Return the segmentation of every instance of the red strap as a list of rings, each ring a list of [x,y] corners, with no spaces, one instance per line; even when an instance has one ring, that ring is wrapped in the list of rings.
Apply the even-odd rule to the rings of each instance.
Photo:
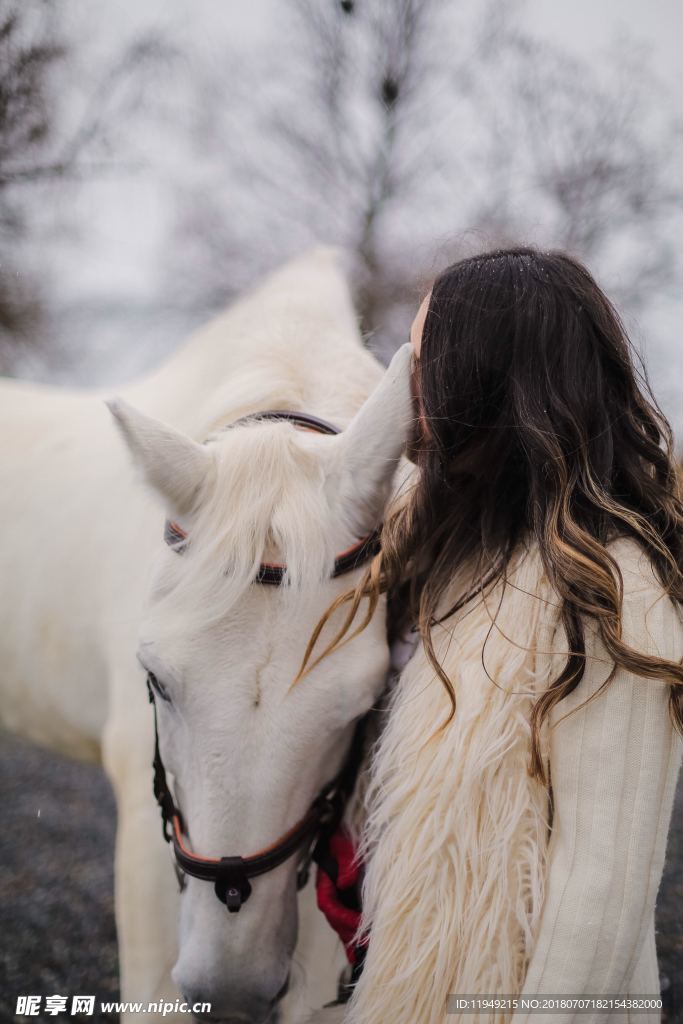
[[[361,910],[349,907],[339,894],[343,891],[348,891],[348,895],[352,895],[359,889],[362,873],[362,866],[357,859],[355,848],[348,834],[341,825],[329,838],[329,852],[337,867],[337,879],[336,883],[320,865],[317,870],[316,881],[317,903],[333,930],[337,932],[345,948],[348,961],[354,966],[358,957],[358,948],[353,939],[361,920]],[[366,945],[367,940],[360,944]]]

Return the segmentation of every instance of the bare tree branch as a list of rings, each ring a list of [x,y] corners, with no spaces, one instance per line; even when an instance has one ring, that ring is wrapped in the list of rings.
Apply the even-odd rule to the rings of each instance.
[[[61,29],[59,4],[46,0],[29,5],[13,0],[0,0],[0,227],[0,345],[6,357],[13,347],[35,337],[41,322],[42,285],[22,260],[23,243],[31,236],[32,207],[27,197],[31,187],[60,182],[70,182],[137,169],[140,163],[109,152],[109,138],[113,130],[135,110],[147,69],[158,66],[172,55],[165,40],[154,37],[140,38],[119,52],[91,88],[76,124],[65,131],[58,96],[70,52]]]
[[[202,150],[221,171],[183,210],[182,230],[201,266],[180,276],[201,284],[194,298],[226,296],[250,275],[242,255],[254,252],[254,274],[313,236],[348,247],[355,254],[357,299],[364,328],[386,347],[396,342],[395,327],[413,300],[435,259],[454,259],[472,247],[524,240],[571,249],[606,275],[615,297],[626,296],[630,311],[681,277],[670,239],[672,218],[681,212],[681,194],[672,163],[682,141],[681,128],[660,84],[649,73],[649,60],[625,46],[593,64],[533,35],[524,25],[522,4],[491,0],[475,23],[459,15],[459,5],[445,0],[334,0],[289,0],[285,40],[286,63],[232,73],[229,91],[218,75],[203,95],[220,103],[230,94],[229,110],[206,118],[211,129],[202,137]],[[623,253],[635,247],[639,257],[629,262]],[[236,149],[235,137],[249,141]]]

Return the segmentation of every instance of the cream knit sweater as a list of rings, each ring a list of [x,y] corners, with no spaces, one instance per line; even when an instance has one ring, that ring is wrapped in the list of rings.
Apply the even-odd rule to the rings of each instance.
[[[443,720],[450,704],[419,649],[401,676],[375,757],[367,798],[365,912],[372,934],[364,973],[343,1018],[349,1024],[447,1024],[452,1021],[527,1021],[525,1013],[446,1014],[448,994],[659,995],[655,947],[654,912],[682,747],[668,715],[668,685],[619,671],[606,689],[587,704],[610,672],[610,664],[593,628],[587,627],[587,669],[579,688],[555,708],[543,739],[553,785],[554,811],[551,825],[547,793],[526,771],[529,747],[528,712],[535,696],[564,664],[566,650],[557,617],[557,601],[532,550],[513,572],[513,587],[469,606],[435,636],[437,652],[455,685],[458,709],[452,723],[426,746],[424,741]],[[680,615],[662,591],[636,544],[622,540],[611,546],[624,577],[624,638],[637,649],[677,660],[683,658],[683,628]],[[658,1018],[596,1010],[590,1013],[531,1014],[529,1024],[593,1024]]]

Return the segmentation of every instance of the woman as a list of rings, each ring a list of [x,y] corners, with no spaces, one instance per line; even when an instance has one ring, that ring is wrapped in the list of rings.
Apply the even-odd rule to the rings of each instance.
[[[357,592],[372,599],[381,590],[392,595],[396,629],[412,625],[421,642],[395,687],[373,760],[360,853],[366,866],[363,888],[363,931],[369,943],[361,976],[343,1019],[351,1024],[439,1024],[463,1013],[448,996],[659,996],[653,917],[681,752],[683,721],[683,533],[670,430],[639,375],[619,316],[583,265],[563,253],[515,247],[464,259],[438,275],[410,330],[415,353],[414,392],[421,425],[410,452],[419,469],[413,489],[386,518],[381,554]],[[527,1019],[519,1001],[517,1007],[484,1005],[466,1021]],[[608,1020],[607,1009],[595,1006],[576,1021]],[[609,1021],[630,1020],[635,1011],[619,1006]],[[547,1017],[557,1023],[575,1019],[574,1009]]]

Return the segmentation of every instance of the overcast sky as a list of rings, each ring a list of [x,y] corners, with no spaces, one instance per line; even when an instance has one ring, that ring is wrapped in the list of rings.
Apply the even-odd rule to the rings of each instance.
[[[223,4],[216,0],[175,0],[171,6],[166,0],[121,0],[92,8],[85,18],[83,4],[70,2],[76,35],[88,39],[89,55],[107,54],[118,42],[155,28],[180,40],[198,56],[203,50],[214,57],[225,41],[248,53],[272,45],[272,0],[252,0],[247,4]],[[74,276],[65,274],[64,285],[74,287],[79,295],[90,290],[99,291],[105,279],[109,288],[144,293],[154,270],[156,251],[166,225],[168,195],[163,195],[154,176],[131,175],[130,179],[92,185],[83,201],[94,233],[93,248],[86,265],[81,264]],[[683,62],[679,59],[683,37],[683,8],[679,0],[572,0],[571,4],[550,3],[546,0],[528,0],[522,8],[525,21],[536,33],[584,54],[596,55],[625,33],[651,48],[655,67],[674,92],[683,95]],[[168,155],[160,151],[152,156],[160,164]],[[480,0],[465,0],[459,6],[475,6]]]
[[[63,200],[75,206],[84,231],[61,240],[55,252],[51,287],[63,305],[77,306],[105,296],[126,301],[145,300],[157,287],[161,261],[174,201],[172,190],[164,184],[164,164],[169,165],[177,156],[152,136],[145,154],[151,165],[146,172],[94,182]],[[173,36],[189,52],[217,60],[226,41],[248,54],[273,45],[273,0],[252,0],[247,4],[227,4],[214,0],[147,0],[118,0],[106,5],[84,5],[76,0],[66,0],[74,37],[86,41],[84,74],[93,73],[115,47],[140,32],[156,28]],[[674,95],[683,95],[683,68],[680,61],[682,19],[680,0],[572,0],[571,4],[550,3],[546,0],[528,0],[524,9],[524,22],[540,35],[598,60],[601,49],[613,44],[624,33],[650,47],[655,68]],[[669,301],[650,311],[646,322],[637,325],[637,333],[649,357],[656,388],[679,432],[683,429],[683,346],[679,339],[683,304]],[[122,357],[123,374],[129,363]],[[463,0],[471,5],[478,0]]]

